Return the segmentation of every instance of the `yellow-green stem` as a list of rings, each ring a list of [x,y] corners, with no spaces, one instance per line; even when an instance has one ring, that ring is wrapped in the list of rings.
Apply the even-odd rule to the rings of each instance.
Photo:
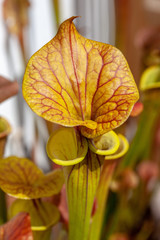
[[[64,171],[66,184],[67,196],[68,200],[69,218],[69,240],[88,240],[89,230],[92,211],[94,201],[98,184],[99,184],[101,168],[102,161],[100,160],[98,156],[89,150],[85,159],[80,163],[70,167],[64,167]]]
[[[112,178],[116,164],[116,161],[108,161],[108,160],[104,162],[104,165],[102,171],[99,185],[97,191],[96,195],[97,207],[95,214],[94,214],[92,222],[90,231],[89,240],[99,240],[100,238],[103,222],[103,220],[105,212],[106,202],[109,190],[110,182]]]
[[[154,109],[150,112],[149,112],[146,110],[143,111],[138,127],[136,134],[130,146],[129,150],[123,160],[124,161],[121,161],[119,166],[118,168],[118,172],[120,172],[126,167],[128,167],[133,168],[136,164],[142,157],[144,158],[148,158],[150,154],[151,144],[153,138],[154,132],[154,127],[156,122],[158,118],[160,113],[156,110],[158,109]]]

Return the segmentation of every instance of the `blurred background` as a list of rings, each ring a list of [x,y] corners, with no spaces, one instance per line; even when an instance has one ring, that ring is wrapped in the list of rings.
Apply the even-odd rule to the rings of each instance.
[[[58,27],[63,21],[72,16],[82,16],[74,21],[79,32],[85,37],[98,41],[111,44],[120,49],[126,58],[128,62],[138,86],[143,71],[147,68],[154,65],[160,66],[160,0],[40,0],[0,0],[0,75],[12,81],[17,80],[19,85],[19,94],[7,100],[0,104],[0,115],[6,118],[12,126],[12,133],[10,134],[5,152],[5,156],[13,155],[20,156],[24,156],[33,159],[45,172],[49,171],[51,167],[51,163],[46,156],[45,145],[48,138],[49,132],[53,130],[54,126],[47,124],[39,117],[31,111],[23,99],[21,88],[24,73],[26,65],[30,57],[34,53],[46,43],[54,37],[58,29]],[[159,183],[155,192],[155,196],[152,200],[153,212],[157,221],[158,237],[154,238],[136,238],[136,240],[143,239],[160,239],[160,233],[159,229],[160,221],[160,190]],[[126,128],[127,137],[131,140],[137,129],[137,119],[135,120],[129,120],[128,124],[130,128]],[[160,140],[160,125],[159,123],[157,130],[156,138]],[[131,153],[134,153],[136,148],[131,148]],[[157,146],[160,150],[160,141],[159,142]],[[143,159],[147,156],[144,153]],[[126,237],[120,240],[126,240]],[[137,152],[137,156],[138,161],[139,157]]]

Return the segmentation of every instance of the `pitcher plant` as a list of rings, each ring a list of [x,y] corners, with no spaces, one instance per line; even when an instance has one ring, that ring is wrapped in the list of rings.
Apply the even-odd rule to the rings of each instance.
[[[49,157],[57,164],[63,166],[66,188],[69,213],[69,240],[91,239],[98,240],[100,235],[99,227],[101,227],[103,218],[103,211],[107,195],[110,179],[113,173],[117,158],[121,157],[128,149],[128,141],[121,135],[117,135],[113,130],[118,127],[126,121],[130,114],[134,105],[139,97],[138,91],[131,72],[126,60],[120,51],[111,45],[87,39],[79,34],[73,22],[76,17],[71,17],[60,25],[57,35],[33,55],[30,59],[26,68],[23,83],[23,95],[30,108],[38,115],[51,122],[63,126],[51,134],[47,144],[47,152]],[[92,227],[97,224],[98,227]]]

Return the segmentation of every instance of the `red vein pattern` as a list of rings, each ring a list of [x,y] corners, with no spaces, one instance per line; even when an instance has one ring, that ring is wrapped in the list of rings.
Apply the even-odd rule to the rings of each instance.
[[[87,137],[91,138],[102,134],[121,125],[128,117],[134,104],[138,99],[139,95],[134,80],[127,63],[124,57],[120,51],[111,45],[90,40],[85,38],[78,33],[72,21],[76,17],[73,17],[62,23],[56,36],[31,57],[27,66],[23,83],[23,94],[25,99],[34,112],[42,117],[50,121],[66,126],[82,126],[82,134]]]
[[[0,229],[0,240],[33,240],[33,236],[32,234],[30,222],[30,218],[28,213],[19,213],[12,219],[7,223],[1,226]]]
[[[15,157],[13,156],[14,157],[9,157],[5,159],[1,160],[0,169],[0,186],[4,192],[5,192],[13,196],[24,199],[33,199],[50,196],[59,193],[61,189],[64,182],[63,174],[62,170],[58,169],[46,175],[44,175],[42,171],[32,162],[28,159]]]

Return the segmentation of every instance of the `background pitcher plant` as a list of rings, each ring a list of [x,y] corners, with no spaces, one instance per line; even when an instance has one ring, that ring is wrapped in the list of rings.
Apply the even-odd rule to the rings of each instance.
[[[47,152],[49,157],[57,164],[62,165],[65,178],[67,196],[69,213],[69,240],[91,239],[98,240],[100,234],[99,227],[95,228],[91,226],[102,225],[103,211],[107,195],[110,180],[116,165],[116,159],[122,156],[128,150],[128,141],[121,135],[117,135],[113,130],[125,122],[129,116],[135,103],[139,97],[138,91],[132,75],[126,60],[120,51],[111,45],[87,39],[80,35],[77,31],[73,21],[76,17],[72,17],[61,24],[56,36],[32,56],[28,63],[24,77],[23,84],[23,94],[26,101],[33,111],[40,116],[49,121],[63,126],[51,134],[47,144]]]

